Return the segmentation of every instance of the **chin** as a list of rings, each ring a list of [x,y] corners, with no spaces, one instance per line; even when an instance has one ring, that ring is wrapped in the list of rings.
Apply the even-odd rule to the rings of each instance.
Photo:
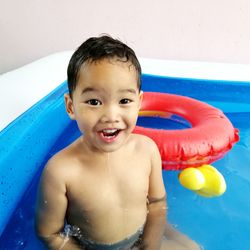
[[[123,146],[121,145],[110,145],[106,146],[99,148],[99,150],[106,153],[110,153],[114,152],[118,150]]]

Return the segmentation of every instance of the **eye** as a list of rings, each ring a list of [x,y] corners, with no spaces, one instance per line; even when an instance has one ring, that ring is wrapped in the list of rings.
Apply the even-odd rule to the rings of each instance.
[[[128,104],[132,102],[132,100],[131,99],[123,98],[125,99],[121,99],[119,103],[122,104]]]
[[[96,99],[91,99],[87,101],[86,102],[86,103],[93,106],[97,106],[102,104],[101,101],[100,101]]]

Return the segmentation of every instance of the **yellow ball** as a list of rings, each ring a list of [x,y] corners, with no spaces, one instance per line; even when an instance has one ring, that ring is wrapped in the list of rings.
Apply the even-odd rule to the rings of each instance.
[[[206,164],[199,167],[198,166],[198,170],[201,171],[201,172],[205,179],[205,184],[203,188],[199,191],[197,191],[197,194],[207,197],[219,196],[223,194],[226,190],[226,183],[223,176],[222,175],[217,169],[210,165],[206,165]]]
[[[183,186],[188,189],[193,190],[200,190],[205,184],[205,179],[202,173],[196,168],[185,168],[179,175],[179,180],[182,186]]]

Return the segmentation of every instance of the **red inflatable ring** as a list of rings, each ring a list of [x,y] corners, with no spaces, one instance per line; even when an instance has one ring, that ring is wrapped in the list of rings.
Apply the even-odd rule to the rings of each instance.
[[[179,130],[172,130],[152,129],[136,126],[134,133],[145,135],[153,139],[158,146],[161,154],[163,165],[163,169],[170,170],[180,170],[189,167],[197,167],[203,164],[209,164],[221,158],[231,149],[233,144],[239,140],[238,130],[234,128],[223,112],[214,107],[200,101],[187,97],[177,95],[149,92],[145,92],[143,95],[143,100],[139,115],[142,116],[165,116],[170,113],[171,114],[179,115],[191,123],[192,127],[190,128]]]

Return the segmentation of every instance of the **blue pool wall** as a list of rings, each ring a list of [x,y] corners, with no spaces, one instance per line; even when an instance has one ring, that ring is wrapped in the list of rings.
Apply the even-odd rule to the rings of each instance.
[[[60,148],[54,147],[60,139],[61,135],[66,134],[69,127],[72,122],[68,117],[65,111],[63,95],[67,90],[67,84],[64,82],[47,96],[24,113],[0,132],[0,186],[1,190],[0,197],[0,236],[8,224],[12,215],[17,209],[22,199],[31,185],[35,177],[39,175],[46,162],[53,154],[57,152]],[[244,116],[245,126],[250,126],[250,119],[246,119],[245,114],[249,115],[250,109],[250,82],[225,81],[189,79],[148,75],[142,75],[142,87],[143,91],[165,92],[170,93],[189,96],[209,103],[217,107],[226,113],[230,117],[230,113],[235,112],[240,108],[242,112],[238,114],[240,120],[240,116]],[[225,105],[225,103],[233,103],[233,105]]]

